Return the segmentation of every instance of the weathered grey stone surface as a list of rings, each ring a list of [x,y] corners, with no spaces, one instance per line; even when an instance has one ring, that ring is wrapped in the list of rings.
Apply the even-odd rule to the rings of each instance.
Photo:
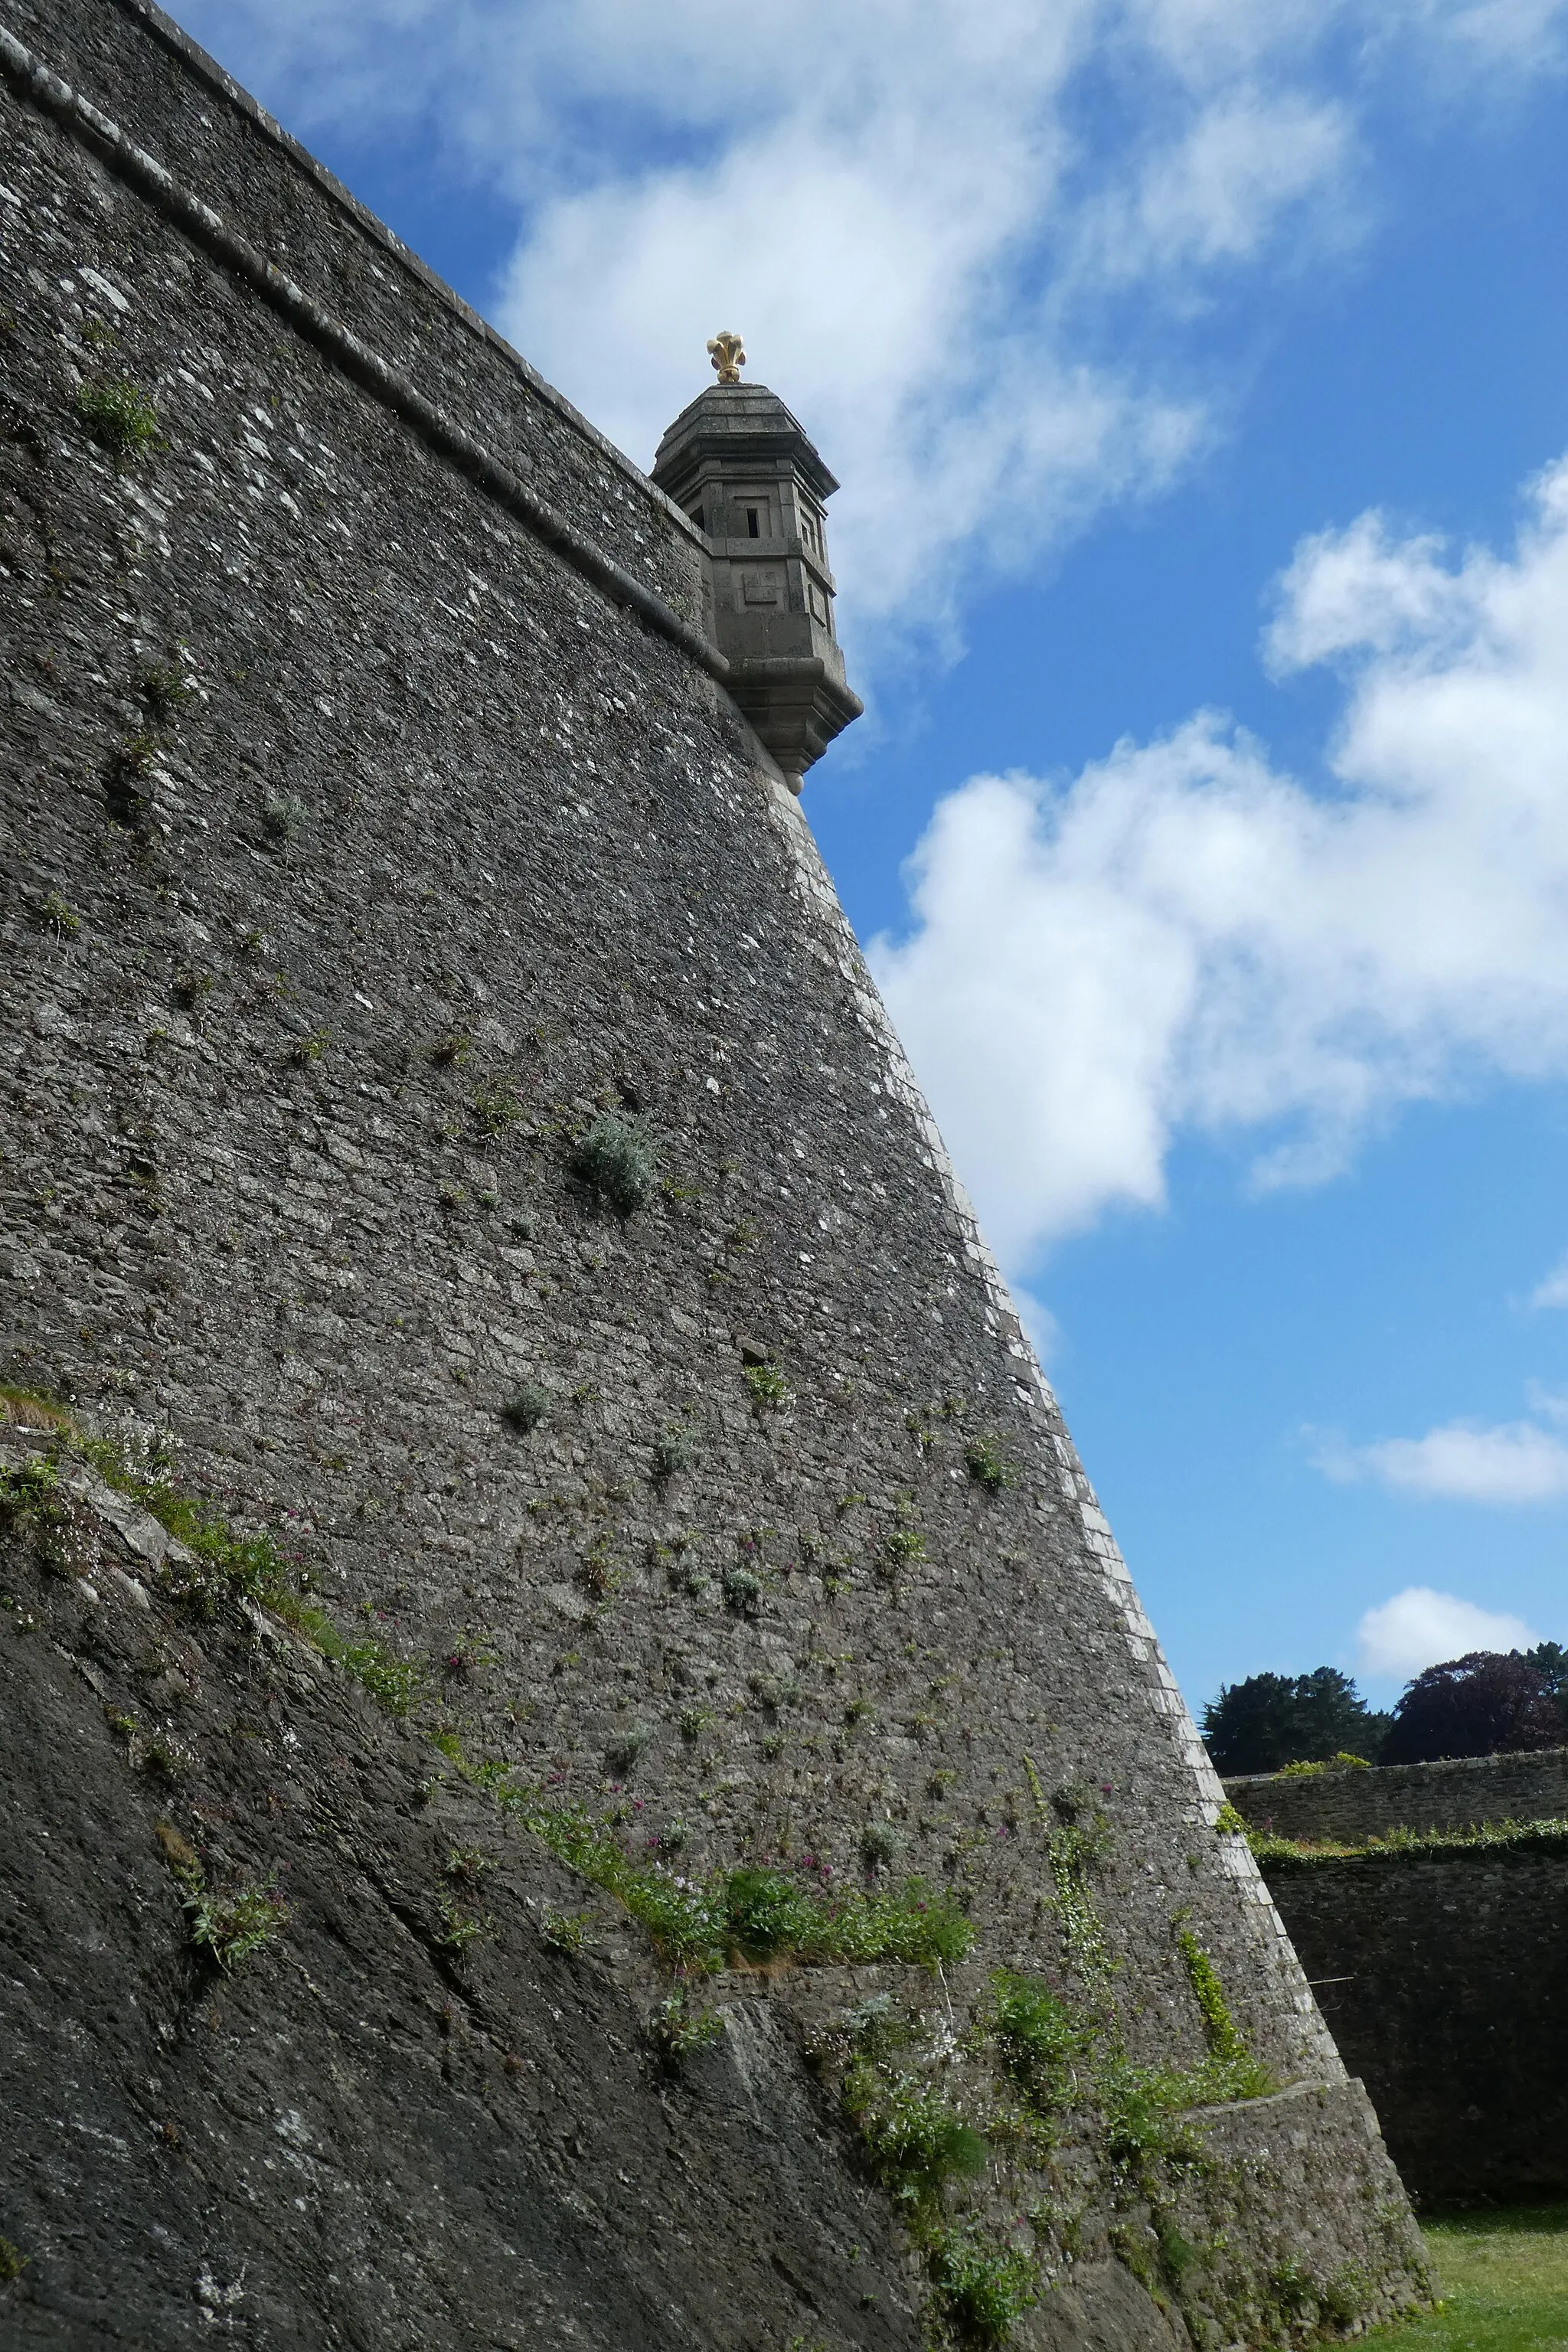
[[[875,1968],[710,1979],[721,2037],[673,2069],[657,2059],[646,2030],[668,1983],[619,1906],[585,1889],[405,1726],[386,1721],[343,1675],[260,1611],[194,1625],[161,1591],[119,1496],[77,1468],[67,1525],[40,1533],[0,1517],[0,1694],[8,1803],[0,1811],[0,2079],[8,2126],[0,2148],[0,2233],[27,2262],[0,2308],[7,2347],[181,2347],[207,2341],[215,2326],[259,2347],[519,2346],[908,2348],[925,2341],[920,2272],[812,2061],[816,2023],[873,1996],[966,2007],[984,1972],[960,1969],[941,1992],[917,1971]],[[1206,2165],[1184,2175],[1160,2223],[1192,2242],[1244,2236],[1252,2273],[1214,2328],[1200,2295],[1187,2306],[1198,2342],[1273,2340],[1292,2331],[1279,2284],[1352,2278],[1363,2311],[1408,2293],[1408,2218],[1358,2084],[1340,2082],[1205,2115]],[[1159,2240],[1138,2198],[1081,2217],[1078,2251],[1016,2331],[1021,2352],[1163,2352],[1189,2340],[1159,2266]],[[179,1822],[217,1893],[270,1876],[289,1907],[273,1946],[226,1973],[189,1948],[163,1842]],[[0,1469],[37,1457],[42,1439],[0,1429]],[[479,1940],[453,1948],[452,1910],[484,1918]],[[581,1951],[561,1948],[563,1918],[586,1931]]]
[[[1244,1775],[1225,1782],[1226,1794],[1247,1821],[1286,1837],[1354,1843],[1400,1828],[1419,1832],[1461,1828],[1489,1822],[1568,1817],[1568,1749],[1558,1749],[1370,1769],[1343,1769],[1315,1775]]]
[[[662,1989],[639,1936],[600,1897],[588,1953],[563,1956],[542,1934],[551,1903],[575,1909],[584,1892],[299,1643],[182,1623],[165,1606],[136,1607],[117,1581],[107,1512],[79,1559],[87,1578],[43,1574],[0,1537],[10,1612],[0,1650],[7,1801],[0,1812],[0,1940],[5,1948],[1,2230],[29,2259],[19,2287],[0,2302],[0,2340],[11,2347],[195,2346],[222,2334],[256,2346],[430,2347],[464,2346],[748,2347],[814,2327],[837,2344],[915,2347],[918,2291],[890,2215],[844,2165],[831,2116],[771,2004],[733,2003],[725,2040],[669,2083],[645,2045],[644,2020]],[[290,1913],[286,1947],[224,1977],[189,1958],[156,1825],[195,1806],[213,1879],[248,1879],[281,1862]],[[484,1852],[487,1937],[459,1967],[442,1943],[446,1861],[455,1847]],[[177,1777],[143,1765],[118,1721],[154,1722],[186,1759]]]
[[[750,1857],[858,1878],[867,1833],[963,1895],[981,1938],[944,1993],[890,1971],[935,2031],[978,2010],[993,1966],[1063,1967],[1029,1782],[1096,1790],[1113,1839],[1096,1885],[1133,2056],[1186,2066],[1205,2044],[1174,1925],[1211,1952],[1240,2028],[1279,2079],[1323,2084],[1306,2171],[1269,2173],[1272,2101],[1226,2112],[1235,2220],[1183,2291],[1199,2339],[1275,2325],[1281,2263],[1386,2311],[1418,2283],[1400,2192],[1241,1842],[1213,1833],[1220,1793],[789,795],[727,696],[676,637],[595,590],[508,505],[139,192],[8,69],[0,78],[0,350],[5,1159],[0,1170],[0,1378],[58,1394],[133,1452],[156,1439],[241,1525],[283,1529],[334,1612],[423,1663],[426,1715],[640,1841],[679,1838],[692,1875]],[[580,1982],[538,1953],[525,1914],[565,1894],[550,1856],[513,1843],[477,2008],[430,1948],[442,1855],[414,1796],[433,1763],[247,1621],[198,1640],[168,1618],[143,1530],[119,1522],[122,1579],[92,1602],[21,1550],[7,1571],[32,1633],[6,1652],[16,1997],[0,2228],[30,2259],[5,2315],[18,2344],[179,2344],[214,2317],[269,2343],[908,2343],[920,2290],[890,2211],[793,2058],[736,2054],[794,2052],[854,1990],[795,1970],[758,2021],[738,1987],[707,2116],[675,2114],[636,2047],[658,1978],[623,1925]],[[9,30],[504,460],[674,609],[701,581],[691,527],[137,0],[5,1]],[[198,1759],[165,1805],[238,1869],[276,1872],[299,1927],[257,1974],[193,1990],[152,1822],[161,1800],[104,1731],[104,1711],[169,1717]],[[663,1181],[624,1223],[572,1176],[573,1138],[607,1103],[647,1120]],[[126,378],[156,402],[160,446],[120,465],[84,429],[79,388]],[[1079,2267],[1131,2261],[1177,2305],[1138,2197],[1079,2217]],[[523,1436],[500,1411],[525,1383],[549,1392],[549,1418]],[[965,1470],[983,1437],[1016,1480],[992,1492]],[[299,2187],[286,2118],[300,2114],[320,2170]],[[303,1802],[292,1801],[290,1729],[312,1759]],[[658,1443],[676,1427],[689,1461],[659,1475]],[[503,2053],[538,2090],[519,2115]],[[792,2210],[775,2266],[763,2216]],[[181,2148],[161,2137],[166,2064]]]
[[[1080,2265],[1071,2284],[1063,2287],[1042,2310],[1028,2315],[1020,2332],[1020,2343],[1036,2352],[1181,2352],[1188,2339],[1121,2263],[1112,2262]]]

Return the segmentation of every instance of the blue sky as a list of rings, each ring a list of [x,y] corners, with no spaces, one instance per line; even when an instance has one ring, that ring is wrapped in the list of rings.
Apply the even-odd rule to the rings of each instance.
[[[712,0],[191,0],[187,26],[639,461],[703,377],[706,334],[732,323],[845,482],[829,519],[845,639],[870,715],[807,780],[807,809],[942,1124],[1032,1322],[1077,1438],[1190,1701],[1247,1672],[1342,1664],[1384,1702],[1421,1664],[1568,1625],[1568,0],[804,0],[784,18]]]

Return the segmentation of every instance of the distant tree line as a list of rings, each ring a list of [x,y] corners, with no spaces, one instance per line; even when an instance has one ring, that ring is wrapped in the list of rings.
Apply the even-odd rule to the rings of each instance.
[[[1204,1710],[1201,1729],[1215,1768],[1224,1776],[1277,1771],[1290,1764],[1352,1759],[1370,1764],[1393,1764],[1533,1750],[1568,1745],[1568,1651],[1547,1642],[1527,1652],[1476,1652],[1430,1667],[1409,1683],[1391,1714],[1370,1710],[1351,1678],[1331,1666],[1294,1677],[1264,1672],[1222,1689]]]

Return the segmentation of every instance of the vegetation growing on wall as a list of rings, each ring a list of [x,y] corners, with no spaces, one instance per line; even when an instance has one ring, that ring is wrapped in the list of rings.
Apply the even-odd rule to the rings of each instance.
[[[971,1438],[964,1447],[964,1463],[969,1477],[986,1491],[995,1494],[1018,1484],[1018,1474],[998,1439],[991,1433],[982,1433]]]
[[[759,1412],[782,1408],[790,1402],[790,1392],[783,1371],[771,1360],[745,1366],[743,1376],[755,1407]]]
[[[80,919],[58,889],[52,888],[37,898],[33,909],[33,919],[39,929],[50,931],[60,943],[77,938],[80,931]]]
[[[212,1503],[184,1491],[165,1459],[155,1454],[142,1468],[112,1442],[86,1435],[53,1401],[38,1397],[35,1407],[57,1416],[48,1450],[16,1471],[0,1473],[0,1511],[37,1521],[64,1522],[68,1496],[59,1479],[58,1462],[74,1456],[88,1465],[111,1489],[139,1503],[176,1543],[158,1572],[158,1583],[172,1600],[198,1618],[212,1621],[224,1610],[246,1602],[267,1609],[356,1680],[386,1713],[406,1715],[418,1687],[419,1667],[368,1635],[347,1635],[311,1601],[299,1564],[286,1557],[270,1535],[240,1533]]]
[[[159,1823],[158,1835],[164,1857],[179,1888],[190,1947],[198,1958],[226,1973],[269,1945],[289,1921],[288,1906],[271,1880],[223,1888],[214,1887],[196,1852],[167,1823]]]
[[[517,1390],[500,1408],[500,1419],[519,1434],[528,1434],[549,1419],[553,1402],[550,1391],[538,1383],[528,1383]]]
[[[1042,1898],[1060,1934],[1059,1976],[996,1968],[956,2015],[946,1992],[933,2022],[877,1994],[847,2019],[827,2051],[841,2107],[873,2176],[891,2198],[923,2263],[935,2342],[992,2352],[1070,2262],[1076,2221],[1089,2208],[1111,2215],[1113,2242],[1152,2294],[1178,2308],[1197,2284],[1211,2294],[1214,2268],[1176,2226],[1176,2204],[1205,2170],[1204,2106],[1263,2095],[1277,2087],[1236,2026],[1213,1958],[1183,1917],[1173,1922],[1173,1951],[1194,2001],[1205,2054],[1185,2065],[1152,2064],[1131,2053],[1117,1997],[1118,1972],[1094,1887],[1112,1852],[1112,1828],[1097,1790],[1076,1782],[1047,1793],[1033,1761],[1023,1761],[1039,1836]],[[974,1950],[976,1930],[955,1897],[917,1874],[890,1877],[898,1834],[877,1816],[866,1885],[830,1891],[798,1869],[747,1864],[685,1874],[663,1851],[630,1846],[628,1801],[600,1812],[559,1799],[501,1762],[472,1762],[455,1731],[439,1730],[435,1745],[460,1772],[589,1885],[614,1897],[642,1927],[675,1981],[647,2027],[649,2043],[672,2076],[722,2028],[722,2013],[696,1998],[695,1985],[726,1969],[896,1965],[943,1975]],[[59,1465],[72,1454],[152,1512],[177,1543],[158,1579],[172,1601],[208,1620],[240,1603],[270,1610],[353,1670],[386,1706],[402,1712],[416,1696],[416,1668],[370,1643],[350,1643],[303,1593],[300,1571],[268,1534],[244,1534],[205,1500],[184,1492],[162,1456],[135,1467],[118,1448],[84,1436],[63,1418],[43,1433],[49,1454],[0,1477],[0,1510],[47,1535],[69,1512]],[[226,1969],[264,1948],[287,1916],[269,1882],[215,1891],[188,1849],[172,1857],[193,1950]],[[488,1931],[488,1921],[443,1891],[435,1943],[454,1967]],[[612,1743],[624,1779],[648,1733],[635,1723]],[[1330,2289],[1302,2276],[1300,2311],[1330,2315]],[[483,1861],[454,1848],[446,1876],[473,1885]],[[581,1920],[545,1935],[563,1953],[582,1948]]]
[[[160,421],[155,404],[143,387],[122,376],[109,381],[83,383],[77,393],[77,410],[89,436],[123,467],[131,466],[161,446]]]
[[[933,2328],[941,2342],[984,2347],[1003,2344],[1018,2317],[1069,2267],[1079,2215],[1092,2207],[1111,2213],[1114,2241],[1156,2297],[1177,2308],[1195,2288],[1211,2294],[1215,2273],[1176,2227],[1176,2200],[1208,2168],[1201,2108],[1268,2095],[1279,2086],[1252,2053],[1230,2011],[1214,1959],[1182,1917],[1174,1921],[1173,1949],[1195,2005],[1205,2055],[1187,2065],[1151,2064],[1132,2056],[1117,1999],[1117,1969],[1093,1887],[1112,1850],[1111,1825],[1092,1790],[1071,1783],[1047,1796],[1032,1761],[1024,1763],[1041,1833],[1047,1902],[1062,1940],[1058,1979],[1016,1968],[994,1969],[956,2033],[951,2013],[930,2019],[900,2010],[890,1994],[873,1995],[846,2014],[819,2053],[837,2071],[841,2107],[858,2133],[868,2168],[894,2200],[926,2267]],[[1312,2314],[1326,2312],[1327,2287],[1307,2283]]]
[[[473,1765],[454,1733],[437,1733],[436,1745],[473,1785],[482,1789],[580,1876],[615,1896],[646,1930],[664,1959],[679,1969],[710,1972],[737,1964],[761,1965],[786,1959],[803,1966],[895,1961],[932,1969],[962,1959],[973,1947],[975,1931],[952,1897],[914,1875],[892,1888],[825,1895],[784,1870],[756,1867],[721,1868],[695,1880],[659,1861],[627,1853],[611,1822],[577,1805],[553,1802],[502,1766]]]
[[[658,1180],[659,1155],[656,1142],[640,1119],[606,1112],[595,1118],[574,1145],[569,1162],[572,1172],[606,1206],[622,1219],[628,1218],[652,1196]]]
[[[1500,1850],[1552,1848],[1568,1843],[1568,1818],[1550,1817],[1526,1821],[1508,1820],[1425,1831],[1397,1827],[1358,1842],[1294,1839],[1250,1826],[1246,1833],[1251,1849],[1267,1874],[1347,1861],[1415,1861],[1428,1856],[1494,1853]]]
[[[0,1515],[12,1524],[35,1528],[59,1524],[64,1519],[58,1474],[54,1462],[45,1457],[33,1457],[16,1469],[0,1471]]]

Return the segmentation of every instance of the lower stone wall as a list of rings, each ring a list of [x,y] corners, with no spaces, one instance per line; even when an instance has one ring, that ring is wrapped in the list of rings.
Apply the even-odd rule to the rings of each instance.
[[[1265,1867],[1271,1891],[1350,2072],[1365,2081],[1392,2155],[1411,2193],[1426,2200],[1531,2198],[1568,2192],[1568,1843],[1485,1848],[1419,1856],[1367,1857]]]
[[[193,2351],[222,2334],[271,2352],[374,2346],[376,2352],[911,2352],[960,2343],[1019,2352],[1284,2352],[1393,2316],[1430,2291],[1415,2228],[1360,2086],[1339,2079],[1174,2115],[1152,2110],[1142,2070],[1122,2066],[1115,2145],[1086,2114],[1051,2107],[1049,2150],[1027,2139],[1045,2119],[985,2053],[989,1969],[962,1955],[939,1974],[903,1958],[739,1960],[675,1977],[626,1904],[565,1864],[534,1822],[424,1731],[349,1649],[256,1603],[195,1605],[200,1563],[131,1496],[34,1429],[0,1429],[0,2339],[5,2352]],[[843,2052],[879,2019],[890,2053],[885,2081],[920,2129],[972,2123],[991,2162],[895,2199],[842,2069]]]
[[[1522,1821],[1568,1816],[1568,1748],[1543,1751],[1313,1774],[1258,1775],[1230,1779],[1224,1783],[1228,1799],[1249,1823],[1289,1838],[1358,1843],[1401,1826],[1417,1832],[1458,1828],[1510,1819]]]

